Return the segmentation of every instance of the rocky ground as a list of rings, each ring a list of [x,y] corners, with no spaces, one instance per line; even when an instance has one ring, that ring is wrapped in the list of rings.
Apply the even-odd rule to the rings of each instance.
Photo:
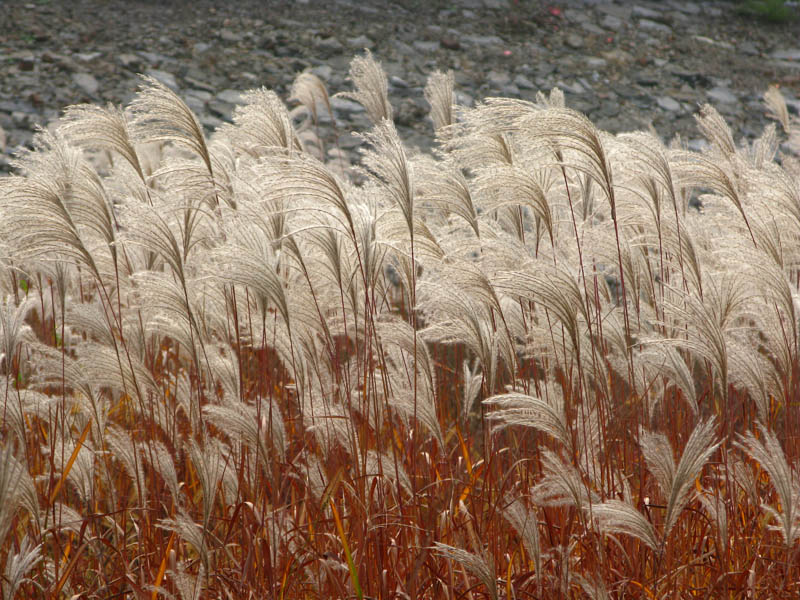
[[[761,96],[770,84],[780,85],[795,115],[800,109],[800,21],[771,25],[741,14],[732,1],[564,0],[182,0],[41,0],[22,2],[0,1],[0,170],[8,170],[9,155],[30,143],[36,125],[50,123],[64,106],[77,103],[127,103],[140,83],[139,73],[149,74],[179,92],[209,130],[230,117],[242,90],[265,85],[286,98],[295,74],[308,68],[325,80],[331,93],[350,89],[346,74],[351,57],[369,47],[388,73],[398,129],[413,147],[428,148],[431,130],[422,91],[428,74],[436,69],[455,71],[459,102],[467,105],[491,95],[532,99],[538,91],[558,86],[565,91],[568,105],[586,113],[599,126],[614,133],[651,126],[666,139],[679,132],[693,146],[700,144],[692,116],[703,102],[713,103],[734,127],[738,136],[755,137],[766,122]],[[340,148],[351,153],[360,142],[346,132],[368,125],[361,107],[339,98],[333,103]]]

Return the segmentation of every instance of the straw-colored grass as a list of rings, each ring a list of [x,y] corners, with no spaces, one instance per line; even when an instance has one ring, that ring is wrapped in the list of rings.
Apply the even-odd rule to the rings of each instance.
[[[800,125],[774,89],[765,94],[770,113],[780,122],[752,144],[739,144],[714,108],[702,107],[697,121],[709,144],[701,154],[642,132],[611,136],[568,107],[558,90],[531,103],[493,98],[471,109],[454,106],[453,76],[436,72],[425,90],[438,143],[435,157],[411,154],[392,124],[385,74],[370,54],[353,61],[351,99],[363,103],[372,122],[358,166],[328,165],[319,121],[330,112],[329,94],[317,77],[302,74],[293,89],[292,112],[269,90],[250,91],[233,121],[207,139],[192,111],[173,92],[151,79],[128,108],[71,107],[58,127],[38,135],[36,150],[18,158],[16,175],[0,179],[0,376],[3,380],[0,461],[0,587],[5,598],[350,598],[475,600],[482,598],[784,598],[800,596],[800,479],[798,473],[800,226]]]

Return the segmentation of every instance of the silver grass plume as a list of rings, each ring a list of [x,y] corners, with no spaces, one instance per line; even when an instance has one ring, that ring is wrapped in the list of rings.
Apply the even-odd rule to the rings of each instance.
[[[760,506],[780,525],[772,528],[781,532],[784,544],[788,547],[793,546],[800,537],[800,480],[792,467],[788,462],[781,446],[775,434],[764,425],[759,425],[760,439],[756,438],[751,430],[737,440],[736,445],[747,453],[753,459],[769,474],[772,484],[776,491],[780,505],[780,510],[764,503]]]
[[[131,435],[126,431],[120,428],[112,426],[105,432],[104,439],[114,458],[121,463],[134,485],[139,494],[139,500],[143,505],[147,504],[148,489],[146,485],[145,474],[141,457],[137,453],[137,449]]]
[[[405,470],[398,460],[388,455],[372,450],[367,450],[364,475],[370,480],[381,475],[386,479],[409,495],[413,494],[411,482]],[[367,485],[371,487],[371,483]]]
[[[19,551],[16,553],[9,552],[6,561],[3,578],[6,583],[3,587],[3,600],[12,600],[17,597],[17,591],[23,583],[33,581],[26,576],[28,572],[39,564],[43,560],[41,544],[34,545],[30,538],[26,534],[19,546]],[[39,583],[33,582],[42,594],[45,592],[44,587]]]
[[[159,526],[166,530],[175,532],[183,541],[191,545],[201,560],[201,572],[208,572],[210,558],[210,554],[206,540],[207,532],[207,528],[201,524],[197,523],[184,511],[180,510],[174,519],[163,519],[158,522]],[[201,580],[199,577],[196,582],[197,587],[202,589]]]
[[[10,374],[12,361],[16,358],[23,343],[30,334],[30,328],[25,322],[26,317],[35,304],[34,296],[30,296],[15,304],[13,297],[9,296],[0,301],[0,369],[4,370],[6,374]]]
[[[132,123],[135,139],[150,142],[171,142],[186,149],[201,158],[211,178],[214,177],[212,161],[202,128],[196,117],[182,99],[165,85],[152,77],[142,77],[146,86],[137,95],[128,107],[134,117]]]
[[[471,367],[469,361],[465,360],[462,365],[462,379],[464,387],[460,416],[462,420],[462,425],[465,424],[473,412],[473,406],[480,393],[483,377],[474,361]]]
[[[27,171],[27,176],[12,176],[0,180],[0,189],[4,198],[5,207],[2,229],[6,240],[13,245],[14,256],[26,259],[44,256],[69,257],[84,265],[100,280],[101,272],[90,249],[91,244],[85,239],[88,229],[109,232],[108,212],[99,209],[100,191],[95,187],[96,177],[76,150],[68,145],[64,139],[42,132],[36,140],[38,150],[22,161],[19,167]]]
[[[681,458],[676,466],[670,444],[663,434],[649,432],[643,429],[640,432],[640,445],[649,469],[655,478],[666,500],[663,538],[667,537],[690,498],[689,492],[704,466],[720,444],[716,439],[716,420],[712,418],[697,425],[687,441]]]
[[[516,531],[520,538],[529,556],[533,561],[535,568],[537,584],[540,588],[542,583],[542,553],[540,543],[536,510],[527,508],[521,498],[517,498],[503,509],[503,515]]]
[[[484,405],[497,408],[487,414],[487,419],[491,422],[496,423],[495,428],[499,430],[507,427],[516,426],[530,427],[549,435],[561,443],[563,447],[573,451],[573,445],[564,405],[563,396],[552,386],[546,396],[546,400],[518,393],[509,393],[493,396],[483,401]]]
[[[298,74],[292,85],[289,100],[294,100],[300,102],[310,114],[312,121],[315,125],[319,122],[319,109],[324,108],[333,119],[333,114],[327,89],[325,85],[318,76],[308,71]]]
[[[4,542],[18,510],[23,507],[30,512],[31,516],[35,518],[38,514],[38,500],[33,481],[26,467],[15,455],[11,446],[5,446],[0,452],[0,541]]]
[[[403,214],[412,242],[414,238],[414,210],[416,191],[413,167],[408,159],[402,142],[393,123],[387,120],[377,122],[372,132],[363,134],[364,139],[371,145],[373,149],[364,153],[362,160],[368,172],[376,177],[383,190]]]
[[[207,528],[213,507],[215,503],[217,494],[224,472],[228,467],[222,448],[223,443],[217,439],[208,437],[202,447],[192,439],[189,443],[188,453],[202,488],[203,521],[202,525],[203,531]]]
[[[494,600],[498,600],[499,595],[493,561],[488,557],[479,555],[456,547],[438,542],[434,542],[433,549],[438,555],[457,563],[478,578],[479,581],[485,586],[490,597]]]
[[[575,277],[563,269],[544,264],[543,261],[527,261],[518,271],[501,271],[496,274],[492,282],[496,290],[522,300],[535,302],[542,305],[552,313],[564,326],[572,343],[572,347],[576,352],[580,352],[581,326],[589,320],[581,290]]]
[[[699,130],[714,148],[727,158],[733,157],[736,152],[736,148],[730,128],[720,114],[713,106],[706,104],[701,107],[700,111],[695,117]]]
[[[418,161],[416,166],[418,178],[417,192],[422,203],[430,204],[448,213],[459,217],[467,222],[477,238],[481,236],[477,210],[474,202],[471,184],[455,163],[442,165],[431,161]]]
[[[276,405],[271,402],[262,402],[260,406],[255,406],[236,401],[228,401],[223,404],[205,405],[202,410],[208,419],[228,435],[232,440],[242,443],[257,452],[258,458],[266,470],[270,468],[274,448],[278,460],[284,461],[287,442],[283,419]]]
[[[435,130],[438,135],[441,135],[444,128],[455,123],[454,104],[455,106],[454,87],[454,75],[453,71],[449,71],[445,74],[440,71],[436,71],[429,76],[424,91],[424,97],[431,106],[430,115]]]
[[[371,53],[368,49],[365,56],[354,58],[350,66],[349,75],[357,90],[353,92],[342,92],[336,95],[351,99],[363,105],[372,123],[376,126],[384,120],[392,121],[392,108],[388,98],[388,83],[386,75],[379,62],[374,59]]]
[[[194,561],[187,560],[178,562],[175,567],[175,571],[171,569],[166,572],[174,582],[178,592],[178,598],[181,600],[202,600],[204,589],[203,583],[206,579],[206,570],[202,563],[200,566],[197,575],[190,574],[186,566]]]
[[[67,108],[60,122],[60,129],[68,139],[79,145],[91,148],[98,148],[111,153],[115,153],[122,157],[134,170],[144,185],[147,181],[134,143],[128,116],[121,108],[110,105],[105,108],[92,105],[78,105]]]
[[[266,151],[280,150],[289,153],[302,151],[302,147],[285,105],[274,91],[262,88],[245,92],[242,96],[243,105],[235,108],[233,115],[233,125],[224,125],[219,131],[228,138],[236,149],[249,152],[258,157]]]
[[[600,502],[597,494],[586,485],[580,472],[571,464],[566,463],[561,457],[550,449],[544,448],[542,452],[542,461],[544,477],[532,490],[532,500],[537,504],[552,506],[573,506],[581,513]]]
[[[396,351],[388,353],[388,358],[394,362],[397,373],[402,380],[398,382],[402,389],[410,390],[414,388],[412,377],[419,372],[421,392],[416,399],[416,413],[415,412],[415,398],[406,396],[401,393],[396,395],[394,408],[403,412],[405,417],[416,414],[419,421],[430,431],[441,448],[445,447],[440,425],[437,418],[434,397],[436,386],[435,367],[426,344],[421,339],[417,339],[417,333],[412,326],[398,318],[382,317],[376,324],[376,330],[384,347],[391,346]],[[398,355],[397,350],[403,353]]]
[[[767,116],[774,119],[780,123],[785,133],[789,133],[790,129],[790,118],[785,100],[778,87],[774,85],[770,85],[767,91],[763,96],[764,102],[768,110]]]
[[[148,443],[148,447],[141,450],[143,458],[149,461],[152,467],[163,479],[172,497],[173,501],[177,506],[181,506],[181,499],[180,490],[181,484],[179,480],[172,456],[163,443],[157,440],[153,440]]]
[[[660,552],[661,542],[652,524],[647,518],[632,505],[626,501],[612,499],[599,504],[595,504],[592,508],[592,515],[597,520],[604,531],[611,533],[622,533],[637,538],[655,552]]]

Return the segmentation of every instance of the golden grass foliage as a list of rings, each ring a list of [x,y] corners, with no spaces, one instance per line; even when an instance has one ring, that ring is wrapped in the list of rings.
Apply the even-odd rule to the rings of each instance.
[[[370,54],[353,61],[351,99],[363,103],[372,122],[360,163],[346,171],[327,165],[319,125],[331,107],[322,81],[303,73],[293,89],[293,111],[268,90],[249,91],[231,123],[209,138],[182,99],[150,78],[129,108],[71,107],[58,127],[38,135],[35,150],[18,158],[17,174],[0,180],[0,366],[3,400],[0,451],[0,555],[3,598],[573,598],[768,598],[800,595],[800,480],[797,472],[800,381],[798,291],[800,287],[800,126],[774,89],[765,96],[770,113],[781,123],[751,144],[737,144],[718,112],[706,105],[697,117],[709,146],[701,154],[642,132],[612,136],[566,106],[558,90],[533,102],[491,99],[471,109],[455,106],[452,74],[434,73],[425,91],[438,144],[434,158],[408,151],[393,124],[385,74]]]

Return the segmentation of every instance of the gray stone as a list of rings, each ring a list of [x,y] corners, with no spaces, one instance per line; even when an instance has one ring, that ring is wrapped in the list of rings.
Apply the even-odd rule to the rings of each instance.
[[[580,35],[574,34],[569,34],[566,39],[566,45],[574,49],[578,49],[582,48],[584,44],[584,40]]]
[[[209,101],[213,98],[213,94],[206,90],[200,89],[189,89],[184,92],[185,97],[192,97],[204,103]]]
[[[620,19],[612,15],[606,15],[601,22],[602,27],[617,32],[621,30],[624,26],[624,22]]]
[[[179,90],[179,86],[175,77],[173,74],[166,71],[155,69],[148,69],[145,74],[152,77],[167,87],[176,92]]]
[[[731,90],[725,87],[718,86],[707,91],[707,95],[712,101],[724,104],[734,104],[738,103],[738,99]]]
[[[364,107],[358,103],[348,99],[340,97],[331,97],[331,106],[333,110],[343,113],[360,113],[365,111]]]
[[[209,99],[214,92],[218,89],[213,85],[198,78],[190,76],[188,72],[184,79],[184,81],[189,85],[193,86],[197,90],[189,90],[194,91],[202,90],[209,94]],[[198,76],[203,76],[203,73],[197,73]]]
[[[312,68],[311,72],[325,82],[329,81],[333,73],[333,69],[328,65],[320,65]]]
[[[661,12],[637,5],[634,5],[631,9],[631,16],[638,18],[644,18],[654,20],[658,20],[663,17]]]
[[[217,94],[216,97],[220,101],[229,103],[230,104],[243,104],[244,100],[241,92],[236,90],[226,89]]]
[[[579,95],[584,93],[585,91],[582,85],[577,81],[572,84],[568,84],[561,80],[556,82],[555,86],[564,91],[572,94]]]
[[[594,69],[603,68],[607,66],[607,62],[605,58],[591,56],[586,58],[585,63],[587,66]]]
[[[99,88],[99,83],[95,77],[88,73],[74,73],[72,76],[74,83],[84,91],[87,95],[93,96],[96,94]]]
[[[741,41],[737,46],[737,50],[741,53],[745,55],[752,56],[758,56],[760,53],[757,47],[752,42],[748,41]]]
[[[591,22],[584,22],[580,24],[584,30],[590,33],[597,35],[605,35],[606,32],[601,28],[595,24]]]
[[[535,84],[523,75],[519,74],[514,78],[513,83],[520,89],[535,89]]]
[[[222,125],[223,121],[220,119],[208,114],[203,114],[201,113],[198,117],[199,122],[207,129],[213,131],[220,127]]]
[[[165,62],[174,62],[174,60],[168,57],[161,54],[145,51],[138,51],[137,54],[145,60],[149,64],[154,65],[158,65]]]
[[[672,34],[672,29],[668,26],[649,19],[641,19],[638,23],[639,28],[643,30],[654,32],[658,32],[666,34]]]
[[[211,99],[207,104],[209,110],[213,115],[226,121],[230,121],[235,106],[233,104],[216,99]]]
[[[389,84],[394,87],[399,88],[405,89],[409,88],[409,83],[397,75],[393,75],[388,78]]]
[[[344,47],[340,41],[334,36],[329,37],[317,40],[315,45],[319,49],[330,52],[340,52],[344,50]]]
[[[352,48],[361,49],[368,48],[366,49],[371,49],[375,47],[375,42],[368,37],[362,34],[356,37],[352,37],[347,39],[347,45]]]
[[[625,3],[618,4],[609,3],[605,4],[597,5],[597,10],[604,14],[612,16],[620,20],[625,21],[629,20],[631,15],[631,8]]]
[[[700,14],[701,10],[700,6],[694,2],[690,2],[681,0],[677,0],[670,3],[673,8],[685,14],[692,15],[696,15]]]
[[[413,42],[413,47],[418,51],[424,53],[434,53],[439,49],[440,45],[438,41],[427,41],[417,40]]]
[[[659,107],[665,110],[673,112],[679,111],[681,107],[679,102],[672,98],[668,96],[661,96],[663,97],[658,97],[656,101]]]
[[[218,34],[220,39],[227,42],[235,43],[243,41],[243,36],[228,29],[222,28]]]
[[[482,46],[503,45],[506,43],[499,37],[492,35],[464,35],[462,41],[476,45]]]
[[[124,67],[129,69],[137,66],[141,64],[141,58],[135,54],[129,53],[123,53],[116,56],[119,63]]]
[[[771,57],[777,59],[781,60],[794,61],[800,61],[800,48],[793,48],[789,49],[780,49],[775,51],[771,53]]]
[[[76,53],[72,56],[84,62],[90,62],[102,56],[102,52],[94,51],[95,52]]]
[[[511,81],[510,75],[506,72],[502,72],[491,70],[486,77],[487,82],[494,88],[500,88],[504,86],[509,84]]]

